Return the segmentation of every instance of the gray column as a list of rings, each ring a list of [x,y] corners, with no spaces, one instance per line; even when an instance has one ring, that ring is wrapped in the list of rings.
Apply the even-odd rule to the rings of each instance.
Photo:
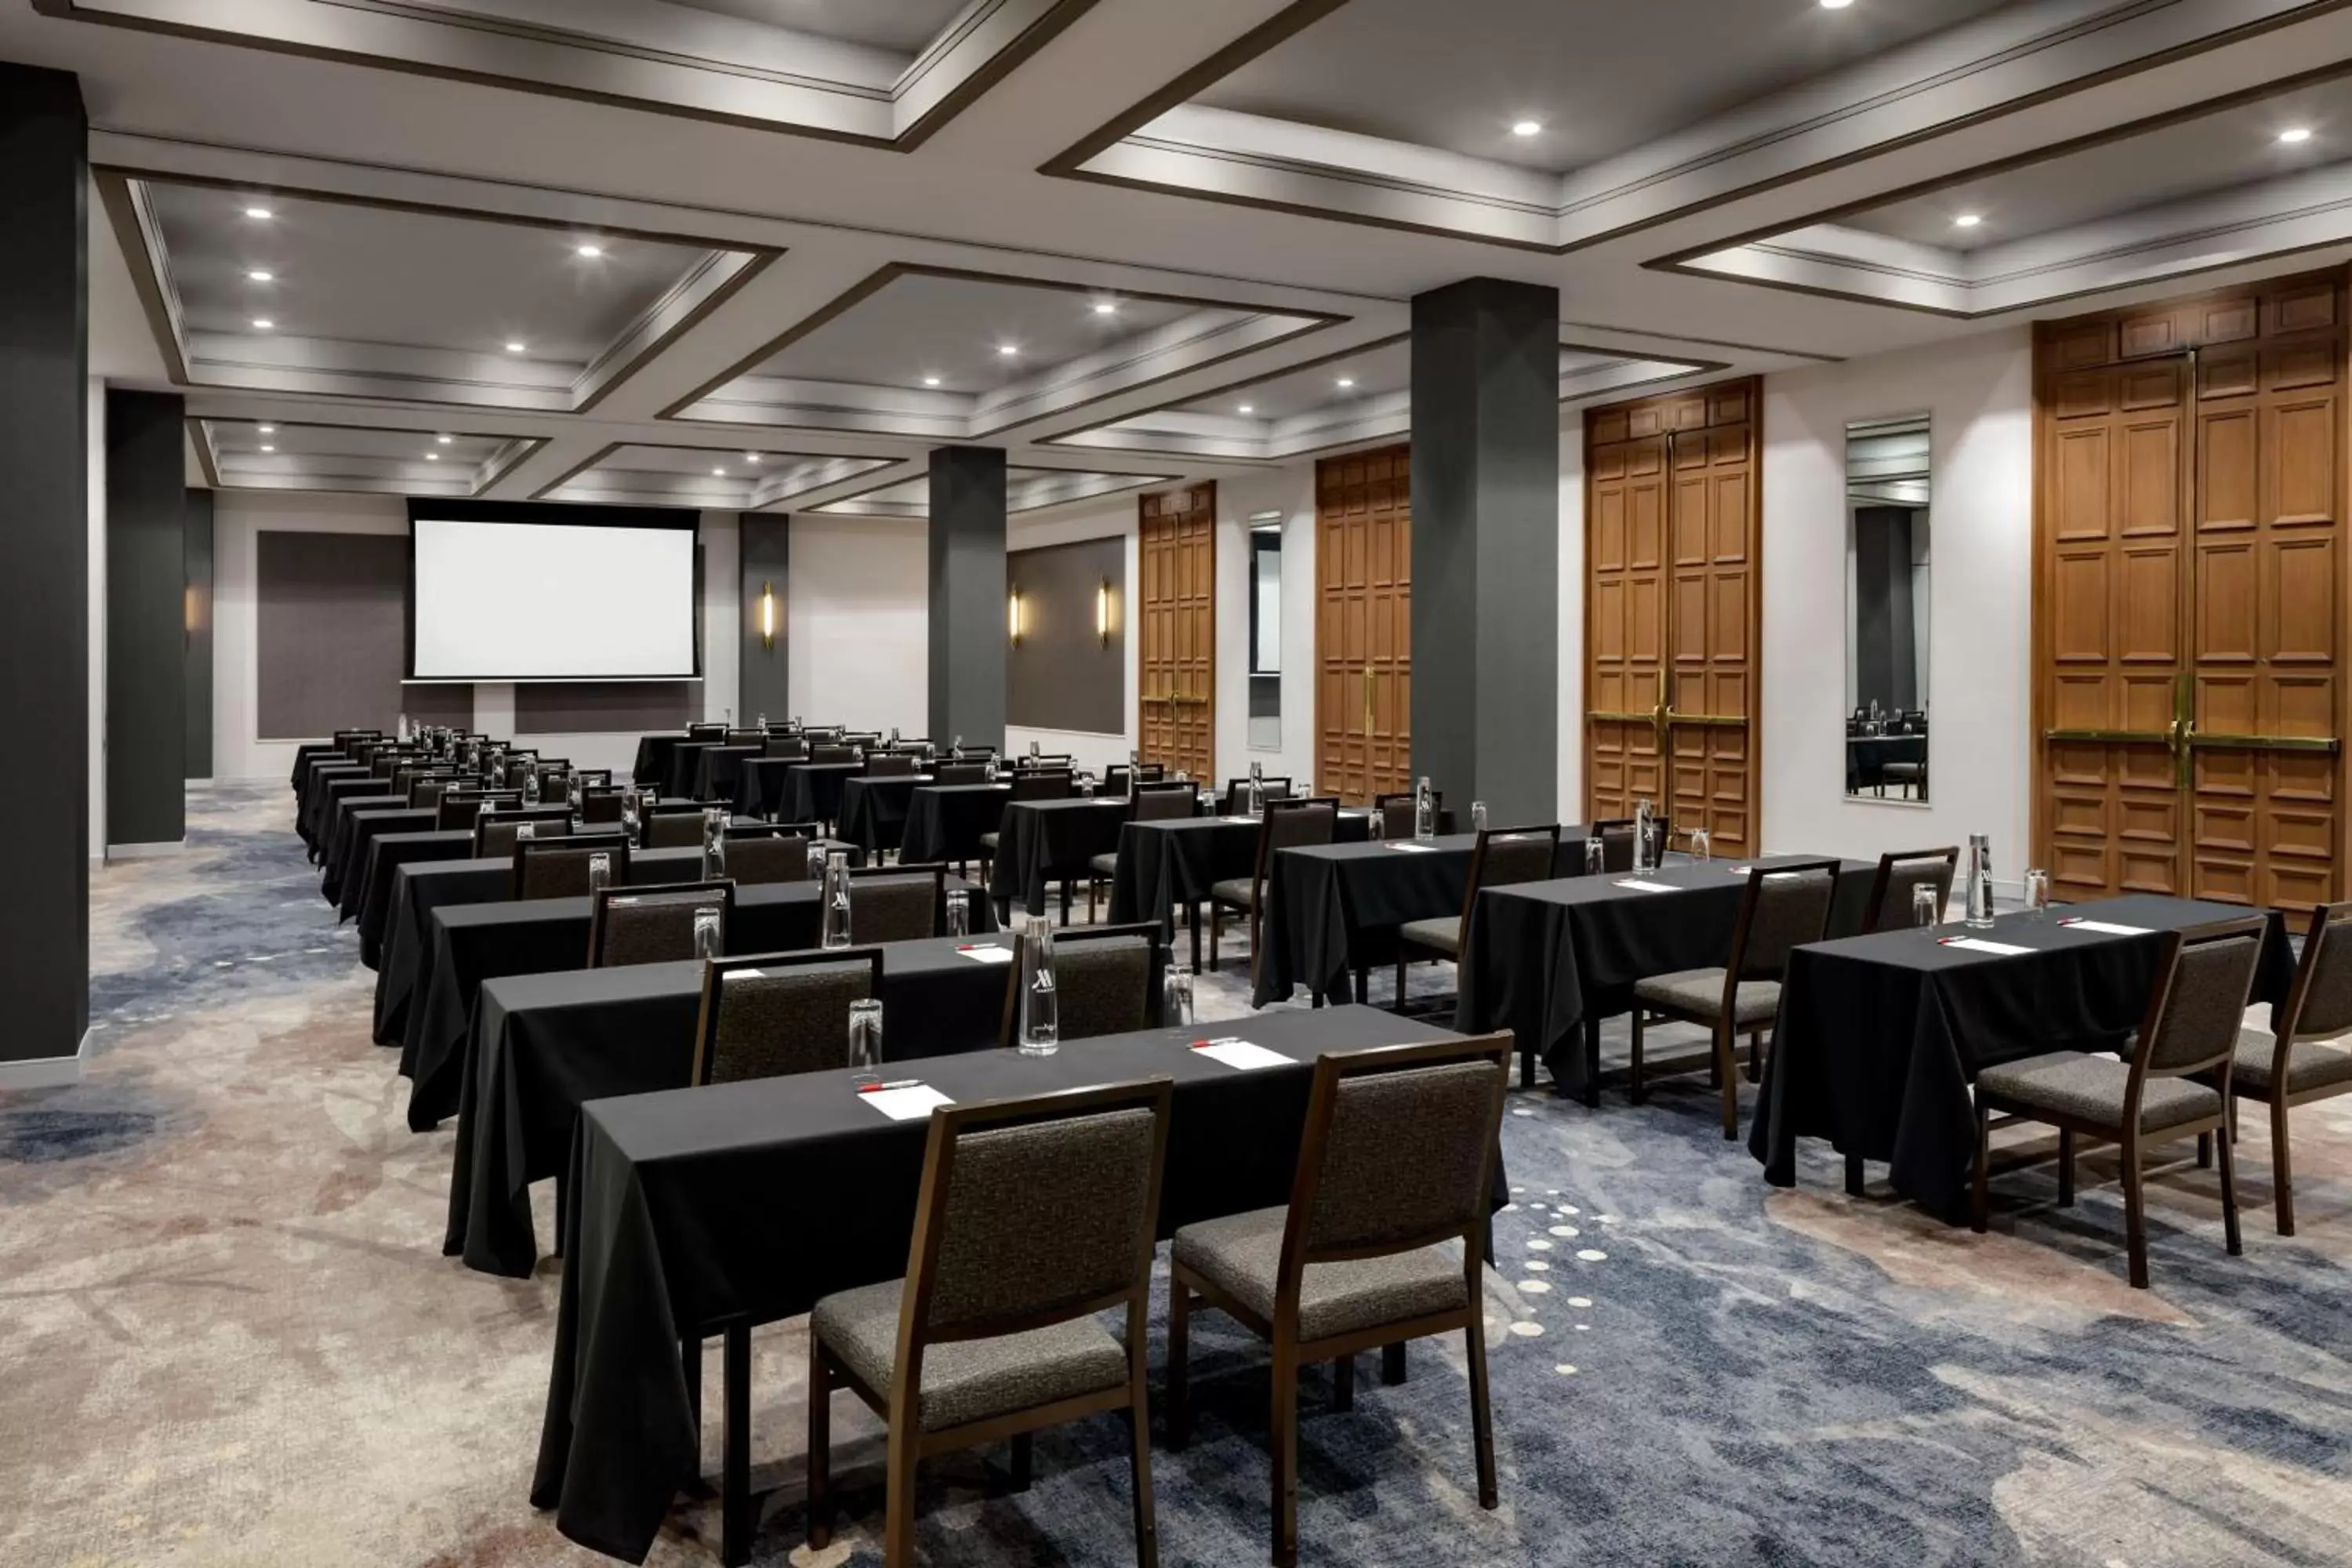
[[[929,455],[929,734],[942,747],[960,734],[967,744],[1003,746],[1006,718],[1006,460],[1002,448],[950,447],[935,449]]]
[[[191,780],[213,777],[213,700],[214,496],[209,489],[191,489],[185,492],[184,528],[186,657],[185,742],[184,773]]]
[[[0,899],[0,998],[5,999],[0,1064],[48,1059],[58,1066],[7,1075],[10,1082],[68,1081],[89,1020],[87,939],[89,765],[86,184],[87,121],[74,76],[0,63],[0,223],[9,238],[0,248],[0,472],[8,487],[0,529],[0,709],[13,735],[37,739],[39,757],[0,769],[0,819],[13,826],[6,897]]]
[[[739,699],[735,710],[743,722],[752,722],[761,712],[778,722],[792,716],[788,680],[788,628],[786,610],[789,559],[789,519],[783,515],[744,513],[739,519],[739,578],[741,598]],[[772,594],[774,621],[772,644],[762,635],[762,594]]]
[[[107,835],[109,848],[178,844],[184,840],[186,495],[184,467],[184,403],[177,395],[110,391],[107,395]]]
[[[1414,297],[1412,308],[1412,771],[1430,777],[1466,830],[1470,802],[1485,799],[1496,826],[1554,820],[1558,815],[1559,299],[1556,289],[1487,279],[1474,279]]]

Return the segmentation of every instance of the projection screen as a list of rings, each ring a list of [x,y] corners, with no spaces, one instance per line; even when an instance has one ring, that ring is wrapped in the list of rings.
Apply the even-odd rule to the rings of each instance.
[[[695,527],[462,520],[436,516],[420,502],[412,518],[410,679],[493,681],[544,680],[688,679],[698,677]]]

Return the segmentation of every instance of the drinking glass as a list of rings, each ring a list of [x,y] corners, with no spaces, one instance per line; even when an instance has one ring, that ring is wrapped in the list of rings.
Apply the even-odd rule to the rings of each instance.
[[[717,908],[697,907],[693,918],[693,946],[696,959],[708,961],[721,955],[721,913]]]
[[[1171,1027],[1192,1027],[1194,1022],[1193,976],[1190,967],[1171,963],[1164,969],[1162,1025]]]
[[[1486,831],[1488,825],[1488,807],[1483,800],[1474,800],[1471,808],[1471,828],[1474,834]]]
[[[969,936],[971,928],[969,894],[961,891],[950,891],[945,898],[946,934],[951,938],[963,938]]]
[[[2023,892],[2025,907],[2032,918],[2039,919],[2046,914],[2051,900],[2050,878],[2045,868],[2028,868],[2023,874]]]
[[[1912,899],[1912,917],[1915,927],[1930,928],[1937,924],[1940,917],[1940,899],[1937,889],[1931,884],[1923,883],[1915,885]]]
[[[632,789],[623,795],[621,821],[625,837],[634,845],[638,841],[641,815],[639,797],[635,790]]]
[[[536,823],[530,820],[525,820],[517,824],[516,836],[518,841],[534,838],[536,835]]]
[[[1692,829],[1689,835],[1689,854],[1694,861],[1706,862],[1711,858],[1711,840],[1706,829]]]
[[[1019,1049],[1025,1055],[1051,1055],[1058,1050],[1058,998],[1055,982],[1053,925],[1046,915],[1029,915],[1024,918],[1021,961],[1023,971],[1023,1016]]]
[[[1376,803],[1368,815],[1368,837],[1373,841],[1380,841],[1385,837],[1385,814]]]
[[[1586,838],[1584,848],[1584,867],[1586,875],[1598,875],[1603,871],[1605,863],[1605,849],[1603,841],[1598,835]]]
[[[588,864],[588,879],[589,890],[592,897],[608,888],[611,882],[612,862],[610,853],[600,851],[590,854]]]
[[[812,840],[807,843],[806,854],[807,859],[805,874],[807,879],[823,880],[825,872],[827,850],[823,841]]]
[[[883,1056],[883,1002],[868,998],[851,1001],[848,1009],[848,1035],[849,1064],[856,1072],[856,1080],[860,1085],[879,1082]]]
[[[1094,775],[1090,772],[1080,774],[1079,786],[1081,798],[1092,800],[1096,796],[1097,787]]]
[[[768,719],[763,710],[756,714],[755,722],[755,727],[764,731],[768,727]]]

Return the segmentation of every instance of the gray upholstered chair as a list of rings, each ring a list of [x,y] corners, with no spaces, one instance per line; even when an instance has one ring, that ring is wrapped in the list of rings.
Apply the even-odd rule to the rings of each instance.
[[[531,822],[533,837],[550,837],[568,836],[572,827],[568,808],[559,805],[522,807],[482,811],[474,823],[474,858],[502,859],[511,858],[520,823]]]
[[[855,762],[851,747],[845,744],[816,743],[810,747],[808,760],[812,764],[841,764]]]
[[[1599,837],[1602,844],[1602,874],[1622,875],[1631,871],[1634,867],[1635,821],[1630,818],[1597,820],[1588,826],[1588,837]],[[1663,844],[1666,837],[1662,822],[1654,830],[1654,837]],[[1580,860],[1576,868],[1581,873],[1582,865]]]
[[[1884,854],[1880,858],[1867,898],[1865,932],[1910,927],[1913,923],[1912,909],[1916,888],[1926,886],[1936,889],[1939,910],[1948,900],[1959,854],[1957,847]]]
[[[880,949],[866,948],[744,956],[709,961],[705,964],[691,1083],[698,1086],[848,1068],[848,1014],[850,1003],[881,997],[885,962]]]
[[[1548,879],[1553,876],[1560,828],[1557,823],[1522,827],[1482,830],[1477,836],[1467,874],[1464,901],[1459,914],[1408,921],[1398,929],[1395,1004],[1402,1010],[1407,995],[1407,964],[1416,958],[1459,963],[1464,952],[1476,900],[1482,889]]]
[[[810,825],[747,824],[730,826],[726,835],[726,874],[740,885],[803,881],[810,879],[809,846],[820,834]]]
[[[1485,1352],[1481,1260],[1511,1037],[1507,1033],[1324,1056],[1317,1060],[1290,1205],[1180,1227],[1173,1238],[1168,1342],[1167,1421],[1171,1447],[1189,1440],[1188,1341],[1195,1299],[1227,1314],[1273,1346],[1273,1563],[1286,1568],[1297,1562],[1297,1394],[1302,1366],[1334,1362],[1339,1408],[1352,1408],[1355,1355],[1386,1346],[1391,1382],[1401,1376],[1405,1341],[1457,1331],[1465,1332],[1481,1508],[1498,1506]]]
[[[615,785],[609,784],[583,784],[581,805],[581,820],[587,824],[618,824],[623,820],[625,798],[632,786]]]
[[[1403,838],[1414,837],[1417,826],[1417,803],[1414,792],[1402,792],[1376,795],[1372,808],[1379,821],[1381,837],[1384,838]],[[1433,790],[1433,811],[1443,814],[1443,791]]]
[[[2272,1021],[2272,1031],[2242,1030],[2229,1074],[2234,1137],[2236,1104],[2248,1100],[2269,1106],[2277,1228],[2282,1236],[2294,1235],[2288,1113],[2289,1108],[2352,1092],[2352,1053],[2344,1037],[2352,1034],[2352,901],[2321,905],[2313,910],[2293,988]]]
[[[1039,753],[1032,755],[1021,755],[1014,758],[1013,766],[1016,772],[1073,772],[1075,765],[1073,755],[1068,753]]]
[[[762,744],[766,758],[786,760],[805,760],[809,752],[809,742],[801,735],[769,736]]]
[[[430,773],[416,774],[412,777],[407,795],[409,805],[413,808],[431,808],[436,811],[441,798],[452,790],[461,787],[461,782],[453,770],[436,770]]]
[[[1053,938],[1057,1037],[1063,1042],[1136,1032],[1150,1027],[1158,1021],[1165,955],[1153,923],[1066,928]],[[1017,1044],[1020,998],[1016,977],[1008,985],[999,1044],[1008,1048]],[[1006,965],[1010,976],[1018,977],[1022,963]]]
[[[701,805],[686,804],[669,805],[648,803],[642,813],[641,830],[645,847],[648,849],[698,847],[702,844],[704,809]]]
[[[2069,1049],[1982,1068],[1976,1077],[1977,1143],[1973,1191],[1973,1225],[1980,1234],[1988,1226],[1990,1130],[2026,1120],[2058,1127],[2059,1204],[2073,1205],[2077,1135],[2120,1144],[2129,1278],[2133,1288],[2147,1288],[2141,1150],[2148,1142],[2212,1137],[2217,1143],[2227,1250],[2241,1255],[2231,1121],[2231,1073],[2266,928],[2265,917],[2254,916],[2161,935],[2163,946],[2142,1022],[2124,1060]]]
[[[1130,795],[1138,782],[1148,784],[1162,782],[1166,779],[1166,764],[1156,763],[1110,763],[1104,769],[1103,786],[1106,794],[1117,795]]]
[[[1230,780],[1220,802],[1220,810],[1228,816],[1243,814],[1247,777]],[[1262,800],[1268,801],[1291,798],[1293,781],[1289,776],[1267,776],[1260,780]]]
[[[517,792],[458,788],[445,791],[436,803],[436,827],[444,831],[471,830],[483,811],[520,808],[520,797]]]
[[[1032,1431],[1121,1409],[1130,1418],[1134,1527],[1138,1563],[1156,1568],[1158,1554],[1150,1475],[1146,1380],[1150,1284],[1171,1093],[1168,1079],[934,1110],[906,1278],[822,1298],[810,1316],[808,1544],[818,1551],[831,1542],[830,1394],[846,1386],[887,1421],[886,1568],[908,1568],[912,1563],[917,1463],[930,1455],[1011,1438],[1015,1487],[1026,1489],[1032,1467]],[[1125,1343],[1105,1328],[1098,1314],[1125,1308]]]
[[[933,770],[934,784],[942,786],[985,784],[992,783],[993,764],[984,762],[940,763]]]
[[[764,729],[755,728],[730,728],[724,733],[724,744],[732,747],[763,748],[769,735]]]
[[[1885,795],[1887,785],[1892,784],[1900,787],[1903,798],[1926,798],[1927,763],[1924,761],[1898,761],[1885,763],[1881,769],[1877,793],[1881,796]]]
[[[1223,909],[1233,908],[1246,913],[1251,938],[1253,973],[1263,948],[1261,924],[1265,887],[1276,868],[1275,856],[1282,849],[1330,844],[1335,841],[1339,805],[1337,797],[1308,797],[1296,800],[1268,796],[1260,827],[1253,873],[1247,878],[1223,879],[1213,883],[1210,891],[1210,969],[1219,968],[1219,943]]]
[[[608,857],[609,886],[628,886],[629,846],[618,831],[518,839],[513,846],[511,897],[518,900],[581,897],[590,893],[592,857],[600,853]]]
[[[1192,819],[1197,814],[1197,785],[1190,781],[1171,783],[1149,776],[1160,764],[1146,764],[1146,776],[1139,783],[1131,783],[1125,791],[1129,802],[1127,817],[1130,822]],[[1090,857],[1087,902],[1089,921],[1096,918],[1098,897],[1117,879],[1118,854],[1113,850]]]
[[[939,934],[944,900],[945,863],[850,868],[850,937],[860,945],[929,938]]]
[[[715,909],[720,917],[721,952],[733,911],[734,885],[727,880],[643,889],[608,889],[593,897],[592,909],[588,967],[595,968],[684,960],[694,958],[693,928],[698,910]]]
[[[867,753],[865,763],[865,775],[868,777],[911,777],[919,773],[920,757],[913,752],[876,752]]]
[[[1738,1136],[1738,1077],[1733,1052],[1738,1035],[1748,1035],[1752,1053],[1760,1050],[1760,1037],[1775,1018],[1788,954],[1797,946],[1823,940],[1831,914],[1842,862],[1829,859],[1786,863],[1771,869],[1751,866],[1742,894],[1727,964],[1651,976],[1636,981],[1632,1017],[1631,1097],[1638,1104],[1645,1095],[1644,1025],[1652,1020],[1679,1020],[1706,1026],[1711,1032],[1711,1050],[1703,1064],[1712,1071],[1720,1089],[1723,1136],[1729,1140]],[[1597,1064],[1588,1058],[1588,1082],[1596,1076]],[[1588,1050],[1597,1050],[1589,1033]]]
[[[730,725],[723,722],[698,721],[687,725],[687,740],[691,742],[723,743]]]

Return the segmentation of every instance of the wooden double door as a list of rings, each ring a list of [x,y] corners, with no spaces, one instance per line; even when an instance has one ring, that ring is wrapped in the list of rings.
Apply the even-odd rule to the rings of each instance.
[[[2033,854],[2063,900],[2138,891],[2294,908],[2342,896],[2342,685],[2337,668],[2344,639],[2345,273],[2339,269],[2040,325],[2036,329]]]
[[[1586,820],[1631,816],[1637,800],[1648,798],[1677,831],[1705,827],[1716,854],[1754,854],[1760,828],[1758,710],[1760,663],[1760,386],[1753,378],[1587,411],[1586,418]]]
[[[1316,791],[1355,805],[1412,788],[1411,579],[1410,446],[1400,446],[1318,461],[1317,475],[1318,680],[1316,711],[1318,732]]]
[[[1171,775],[1181,770],[1213,787],[1215,713],[1215,485],[1212,482],[1142,498],[1139,500],[1141,592],[1137,613],[1141,758],[1164,764]]]

